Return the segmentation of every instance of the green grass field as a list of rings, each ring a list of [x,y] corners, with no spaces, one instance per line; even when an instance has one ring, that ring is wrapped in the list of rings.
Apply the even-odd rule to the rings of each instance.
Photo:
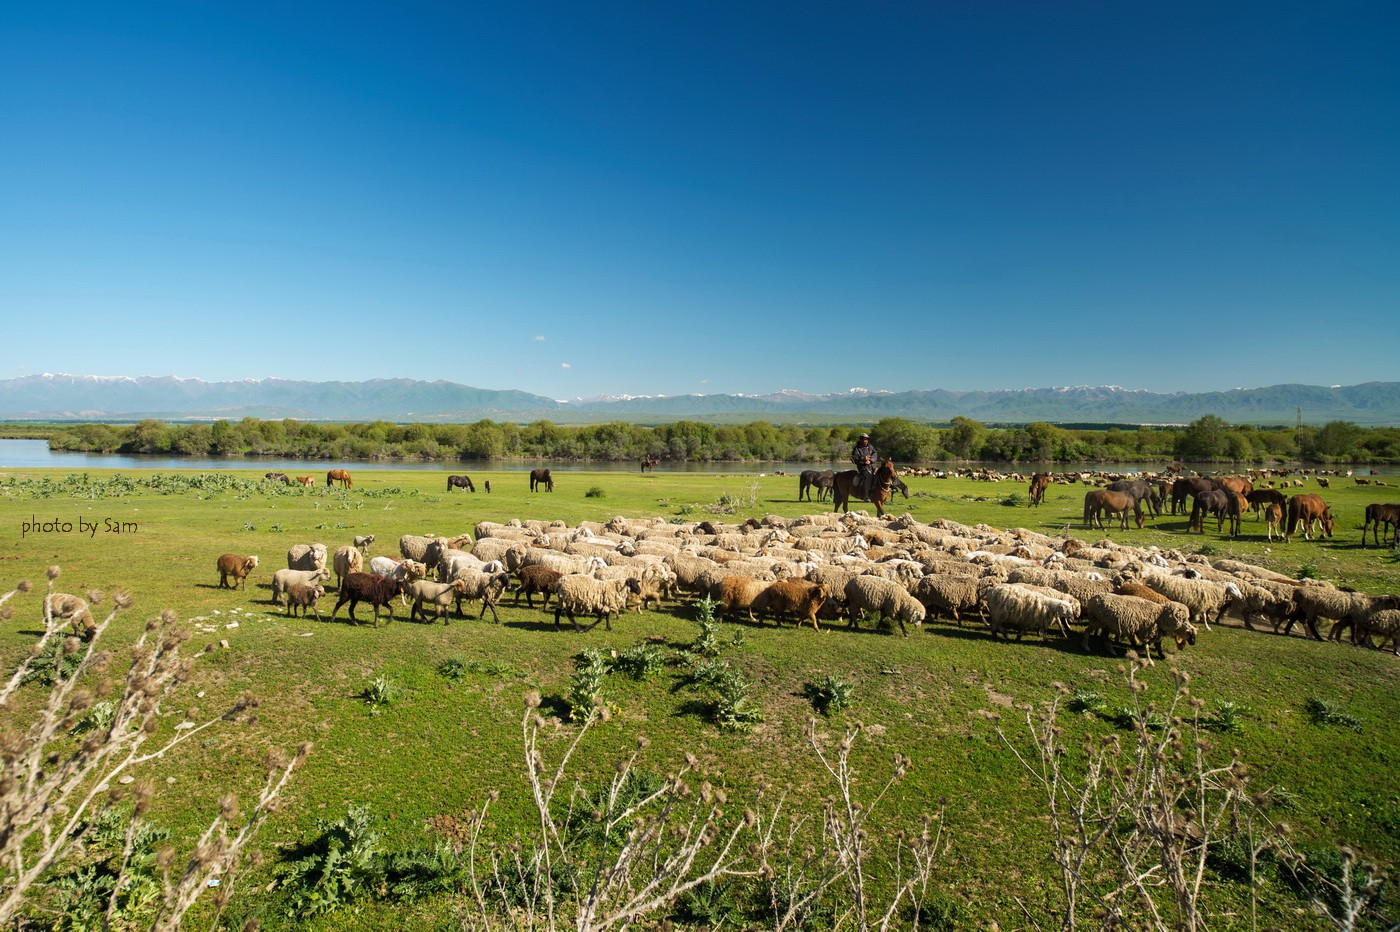
[[[771,513],[794,516],[830,507],[796,501],[796,477],[687,474],[558,473],[555,493],[530,494],[525,472],[473,473],[493,494],[445,493],[443,472],[356,470],[354,491],[238,492],[123,488],[104,471],[65,486],[61,472],[0,475],[0,584],[33,579],[37,591],[15,598],[16,616],[0,624],[0,657],[12,668],[41,630],[40,585],[47,565],[62,565],[61,592],[126,587],[137,602],[108,635],[114,644],[131,640],[145,619],[169,607],[195,630],[194,647],[230,642],[201,657],[173,707],[215,712],[246,689],[262,700],[254,725],[214,729],[150,769],[162,791],[152,814],[182,837],[205,820],[228,788],[247,793],[259,781],[265,749],[313,740],[316,748],[257,844],[271,862],[254,870],[229,916],[258,916],[268,929],[297,924],[279,915],[277,893],[265,891],[279,851],[358,801],[377,813],[386,843],[405,846],[430,839],[424,820],[473,807],[495,788],[502,835],[528,826],[533,813],[522,781],[521,696],[537,689],[556,710],[582,647],[626,649],[651,636],[668,649],[691,643],[697,631],[690,605],[668,605],[581,635],[505,598],[499,625],[470,619],[445,625],[396,621],[380,629],[285,617],[269,604],[271,576],[292,544],[320,541],[332,549],[364,533],[377,535],[370,553],[396,553],[400,534],[463,534],[481,519],[606,519],[614,515],[712,517],[707,508],[722,500],[736,506],[728,521]],[[871,787],[900,752],[914,764],[882,809],[883,825],[908,828],[946,797],[949,851],[935,879],[962,906],[964,927],[1028,928],[1023,909],[1052,925],[1058,887],[1039,795],[982,715],[993,710],[1016,736],[1014,703],[1047,701],[1056,684],[1099,693],[1110,706],[1129,702],[1118,658],[1081,652],[1078,642],[994,642],[986,633],[939,620],[905,639],[886,633],[725,624],[722,655],[751,681],[765,720],[747,734],[717,730],[671,670],[639,683],[611,676],[603,694],[615,714],[590,735],[578,758],[586,771],[604,775],[640,734],[651,739],[642,764],[664,774],[689,750],[731,797],[743,797],[760,777],[811,805],[830,791],[801,733],[814,714],[803,685],[832,673],[855,685],[853,706],[818,725],[836,734],[850,721],[868,725],[856,757]],[[1283,787],[1296,801],[1286,817],[1305,844],[1347,844],[1386,866],[1400,863],[1400,660],[1388,653],[1246,631],[1232,618],[1182,654],[1145,672],[1149,699],[1169,697],[1173,664],[1193,675],[1192,690],[1210,709],[1229,701],[1248,707],[1241,733],[1218,735],[1217,752],[1239,749],[1257,787]],[[1362,508],[1371,501],[1400,499],[1391,489],[1347,487],[1322,492],[1339,520],[1334,541],[1265,542],[1262,524],[1248,516],[1241,539],[1185,533],[1185,517],[1162,517],[1112,539],[1247,559],[1289,574],[1312,573],[1374,593],[1400,593],[1400,565],[1393,550],[1359,547]],[[1100,539],[1078,526],[1084,487],[1054,485],[1043,507],[1031,511],[1022,485],[914,478],[895,512]],[[364,904],[310,924],[314,928],[386,929],[451,924],[449,909],[430,901],[412,905]],[[1292,894],[1275,883],[1262,892],[1260,927],[1311,927]],[[1207,888],[1216,928],[1250,928],[1239,885],[1220,880]],[[261,556],[246,592],[219,590],[214,559],[224,551]],[[1360,720],[1359,731],[1311,722],[1304,709],[1310,699],[1325,699]],[[377,677],[391,678],[403,693],[375,714],[359,694]],[[1098,717],[1067,715],[1072,736],[1123,732]],[[436,672],[449,657],[479,663],[458,680]],[[546,752],[557,752],[576,728],[560,721]],[[24,524],[71,523],[72,531],[29,531]]]

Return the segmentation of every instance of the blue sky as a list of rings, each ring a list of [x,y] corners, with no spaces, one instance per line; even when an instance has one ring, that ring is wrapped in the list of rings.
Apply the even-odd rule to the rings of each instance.
[[[343,4],[250,14],[210,5],[133,4],[0,12],[0,377],[48,372],[236,378],[437,378],[564,398],[609,393],[757,392],[1112,384],[1163,391],[1400,380],[1400,9],[1393,4],[1123,4],[797,5],[715,9],[612,5],[595,12]]]

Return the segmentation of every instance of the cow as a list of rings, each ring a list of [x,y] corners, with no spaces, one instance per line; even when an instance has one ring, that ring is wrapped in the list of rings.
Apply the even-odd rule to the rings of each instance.
[[[1334,521],[1330,513],[1330,509],[1320,496],[1315,493],[1303,493],[1289,498],[1287,510],[1287,528],[1284,535],[1284,541],[1289,542],[1301,522],[1305,540],[1311,540],[1311,531],[1316,526],[1321,528],[1321,532],[1328,538],[1333,537]]]

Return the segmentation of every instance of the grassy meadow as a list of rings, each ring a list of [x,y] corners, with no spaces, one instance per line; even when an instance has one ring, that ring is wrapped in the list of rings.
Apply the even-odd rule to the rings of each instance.
[[[83,482],[62,471],[0,474],[0,592],[27,578],[36,591],[14,598],[15,616],[0,624],[0,658],[12,668],[39,632],[45,566],[61,565],[60,592],[125,587],[137,601],[107,635],[113,645],[130,641],[148,617],[172,608],[194,632],[193,649],[211,645],[171,707],[215,713],[247,690],[261,700],[255,724],[214,728],[149,767],[160,791],[151,814],[185,840],[216,810],[221,792],[253,792],[267,748],[313,741],[315,748],[255,845],[268,859],[251,871],[225,917],[232,923],[256,916],[265,928],[370,929],[456,926],[446,896],[404,904],[370,900],[307,923],[289,917],[272,881],[280,853],[354,802],[371,807],[386,845],[405,847],[434,839],[424,821],[476,807],[491,789],[501,791],[494,818],[499,839],[529,828],[535,815],[522,778],[522,695],[537,689],[549,721],[545,753],[553,761],[578,729],[560,714],[575,656],[584,647],[624,650],[650,637],[670,652],[695,640],[692,606],[669,604],[581,634],[505,597],[499,625],[470,618],[445,625],[396,621],[379,628],[286,617],[269,603],[271,577],[293,544],[318,541],[333,549],[360,534],[376,535],[370,554],[395,553],[402,533],[458,535],[483,519],[605,520],[614,515],[707,518],[718,502],[733,509],[722,520],[823,511],[830,506],[798,502],[796,476],[676,473],[557,472],[554,493],[529,493],[526,472],[473,472],[478,489],[489,479],[493,493],[444,492],[446,472],[356,470],[354,490],[133,489],[110,471],[92,471]],[[643,734],[651,741],[640,764],[657,774],[672,771],[689,751],[712,782],[740,800],[762,779],[819,815],[819,801],[833,790],[802,734],[810,720],[832,737],[857,720],[867,726],[854,754],[860,787],[874,791],[900,752],[913,767],[882,804],[879,822],[889,832],[912,829],[945,799],[948,849],[934,880],[951,903],[954,928],[1055,926],[1060,892],[1041,794],[993,730],[988,712],[1025,748],[1016,704],[1048,701],[1058,683],[1120,707],[1130,701],[1119,658],[1080,651],[1078,639],[995,643],[984,631],[934,619],[908,637],[837,623],[827,631],[724,623],[721,654],[750,681],[764,720],[749,732],[720,731],[673,667],[641,682],[610,675],[603,692],[613,716],[594,727],[575,758],[586,778],[600,780]],[[1240,731],[1213,736],[1216,757],[1238,749],[1257,788],[1281,788],[1295,839],[1303,846],[1349,845],[1386,866],[1400,861],[1400,658],[1382,652],[1247,631],[1232,617],[1178,656],[1143,672],[1148,700],[1170,697],[1173,665],[1189,673],[1207,712],[1229,702],[1242,706]],[[1247,516],[1241,538],[1186,533],[1186,517],[1151,518],[1144,530],[1089,532],[1080,527],[1083,486],[1053,485],[1042,508],[1029,509],[1024,485],[910,477],[911,498],[893,503],[924,522],[939,518],[1233,556],[1289,573],[1318,575],[1374,593],[1400,593],[1400,564],[1393,550],[1359,547],[1362,508],[1371,501],[1400,500],[1400,489],[1341,486],[1323,492],[1338,520],[1334,541],[1265,542],[1262,523]],[[1257,927],[1322,928],[1290,887],[1274,878],[1260,886]],[[1206,890],[1214,929],[1251,929],[1246,887],[1214,874]],[[852,707],[825,719],[803,697],[804,685],[831,673],[854,685]],[[261,556],[245,592],[217,589],[216,557],[225,552]],[[1102,716],[1064,714],[1070,738],[1127,733]],[[1317,698],[1354,717],[1357,729],[1314,723],[1305,708]],[[376,711],[360,696],[377,677],[392,680],[401,693]],[[445,678],[438,666],[453,657],[465,662],[465,675]],[[46,522],[71,523],[72,531],[25,529]],[[320,603],[328,618],[335,593]]]

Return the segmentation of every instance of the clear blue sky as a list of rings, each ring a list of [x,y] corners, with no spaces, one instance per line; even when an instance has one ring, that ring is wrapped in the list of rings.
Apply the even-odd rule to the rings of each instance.
[[[606,5],[594,13],[449,11],[449,6],[327,4],[281,13],[136,3],[0,15],[0,378],[42,372],[237,378],[437,378],[565,398],[606,393],[757,392],[1112,384],[1163,391],[1400,379],[1400,7],[1393,3],[1186,4],[933,4],[775,5],[762,15],[662,5]]]

